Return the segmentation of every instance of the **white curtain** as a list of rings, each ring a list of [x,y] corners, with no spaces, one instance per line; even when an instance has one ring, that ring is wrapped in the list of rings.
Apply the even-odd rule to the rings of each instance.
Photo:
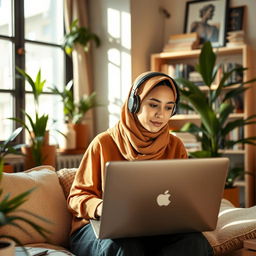
[[[91,60],[90,52],[86,53],[80,45],[76,45],[72,53],[73,70],[74,90],[74,98],[76,102],[80,99],[83,94],[89,95],[93,90],[92,77],[92,68],[90,58]],[[87,0],[64,0],[65,20],[65,27],[67,32],[69,32],[70,24],[76,19],[78,19],[78,26],[89,27],[88,20],[88,7]],[[93,111],[86,112],[85,120],[87,124],[88,122],[90,133],[90,138],[94,135],[94,129]]]

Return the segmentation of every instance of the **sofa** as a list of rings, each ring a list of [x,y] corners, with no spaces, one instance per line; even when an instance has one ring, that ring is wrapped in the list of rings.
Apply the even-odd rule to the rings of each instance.
[[[36,219],[32,220],[43,226],[51,232],[48,237],[48,241],[42,237],[29,227],[23,226],[27,230],[30,235],[25,234],[18,229],[12,226],[6,226],[0,229],[0,235],[14,235],[27,247],[40,247],[52,249],[69,253],[68,250],[68,242],[71,225],[71,215],[67,209],[66,200],[73,180],[76,172],[76,168],[66,168],[56,171],[52,166],[41,166],[22,172],[9,174],[4,172],[1,183],[4,194],[9,193],[14,196],[31,188],[36,187],[25,203],[20,207],[43,217],[51,222],[46,222]],[[246,255],[256,255],[256,252],[245,252],[245,249],[242,249],[244,240],[256,238],[256,207],[246,208],[235,208],[229,201],[222,199],[218,221],[216,230],[209,232],[204,232],[204,234],[214,249],[214,255],[221,255],[237,256]],[[17,213],[24,216],[24,212]]]

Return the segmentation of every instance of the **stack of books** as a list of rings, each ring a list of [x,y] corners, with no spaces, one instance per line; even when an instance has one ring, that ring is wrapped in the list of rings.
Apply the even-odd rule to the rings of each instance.
[[[189,33],[185,34],[177,34],[171,35],[169,39],[167,44],[164,47],[163,51],[165,52],[182,51],[187,50],[191,50],[199,48],[199,37],[197,33]]]
[[[227,33],[227,38],[228,42],[226,44],[227,47],[233,47],[240,46],[245,44],[244,33],[243,29],[238,31],[231,31]]]

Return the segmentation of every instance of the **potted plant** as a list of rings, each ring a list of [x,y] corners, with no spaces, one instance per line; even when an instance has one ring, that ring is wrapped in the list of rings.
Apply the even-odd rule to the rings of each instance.
[[[21,147],[22,146],[21,144],[17,145],[11,145],[11,143],[21,132],[23,128],[21,127],[19,127],[13,132],[7,140],[0,144],[0,170],[5,171],[5,166],[4,157],[9,154],[20,154],[20,151],[18,151]],[[6,171],[9,172],[9,170]]]
[[[76,142],[75,145],[76,150],[83,150],[88,146],[89,133],[87,124],[84,122],[84,118],[87,112],[91,109],[95,107],[99,106],[96,99],[96,94],[97,93],[93,92],[89,95],[83,95],[77,103],[74,100],[72,88],[73,84],[72,79],[65,87],[63,91],[60,91],[57,87],[51,88],[52,92],[56,93],[61,97],[63,104],[63,109],[67,125],[72,127],[75,131]]]
[[[25,170],[39,165],[46,164],[50,165],[55,166],[56,150],[56,145],[49,145],[49,130],[48,132],[47,127],[49,116],[46,114],[39,115],[39,98],[43,90],[46,80],[41,80],[41,70],[39,70],[34,80],[23,70],[17,67],[16,68],[19,73],[28,83],[31,87],[34,99],[35,105],[35,116],[33,117],[26,112],[22,111],[25,117],[28,121],[28,124],[23,120],[19,118],[9,118],[19,123],[27,132],[29,136],[30,140],[30,145],[22,147],[22,151],[26,157],[25,158]]]
[[[25,234],[29,235],[24,228],[20,227],[20,223],[25,223],[30,226],[35,230],[41,235],[46,238],[48,231],[46,230],[29,219],[29,215],[35,217],[46,222],[50,222],[49,221],[30,212],[20,208],[21,205],[27,200],[29,195],[36,188],[33,188],[12,198],[11,199],[10,194],[3,195],[3,189],[0,189],[0,229],[5,226],[10,225],[16,226],[18,229],[22,230]],[[11,134],[9,138],[0,145],[0,183],[2,177],[4,162],[4,157],[9,154],[19,154],[20,145],[11,145],[11,142],[19,135],[22,130],[22,127],[18,128]],[[15,256],[15,243],[22,246],[19,240],[13,236],[1,234],[0,237],[0,251],[1,255],[10,256],[8,255]],[[23,217],[14,214],[19,211],[24,213],[28,217]],[[25,253],[28,254],[24,248]]]
[[[180,106],[188,110],[192,110],[199,114],[201,122],[200,126],[191,122],[186,123],[178,132],[188,132],[192,134],[196,137],[197,141],[201,142],[201,150],[189,153],[191,157],[218,157],[222,156],[221,150],[231,148],[237,144],[251,144],[255,145],[256,137],[244,137],[236,140],[228,138],[228,134],[235,129],[256,123],[255,119],[256,115],[252,115],[246,118],[239,118],[235,120],[231,120],[229,117],[235,108],[232,98],[240,95],[249,88],[243,85],[256,81],[256,79],[248,81],[241,81],[239,86],[233,86],[233,83],[228,83],[228,78],[236,72],[244,72],[247,68],[234,68],[228,72],[224,72],[216,87],[214,86],[216,76],[220,66],[216,64],[216,54],[214,53],[210,42],[206,42],[203,46],[199,58],[199,63],[196,67],[196,69],[201,75],[205,85],[208,87],[207,93],[203,91],[194,83],[183,78],[175,79],[180,85],[181,98],[185,101]],[[234,187],[234,180],[245,171],[240,168],[234,168],[229,170],[229,172],[226,183],[226,187]]]
[[[72,52],[76,43],[82,46],[85,52],[88,52],[89,48],[89,44],[92,39],[96,44],[97,47],[100,46],[100,40],[98,36],[94,33],[91,32],[88,28],[84,27],[79,27],[78,24],[78,18],[71,23],[70,30],[70,32],[66,34],[64,40],[64,44],[63,46],[65,51],[67,55],[71,55]]]

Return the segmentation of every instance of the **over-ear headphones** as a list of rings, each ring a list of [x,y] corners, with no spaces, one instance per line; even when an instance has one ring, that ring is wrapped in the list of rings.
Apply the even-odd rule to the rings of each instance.
[[[136,113],[139,111],[140,107],[140,99],[139,95],[136,94],[138,88],[146,81],[153,77],[158,76],[164,76],[171,80],[175,88],[176,92],[176,99],[174,109],[172,115],[172,116],[176,114],[177,112],[177,104],[178,106],[180,96],[179,95],[179,91],[177,83],[169,76],[163,73],[159,72],[151,72],[147,74],[146,73],[145,76],[143,76],[137,81],[135,83],[130,94],[128,102],[128,108],[131,113]]]

